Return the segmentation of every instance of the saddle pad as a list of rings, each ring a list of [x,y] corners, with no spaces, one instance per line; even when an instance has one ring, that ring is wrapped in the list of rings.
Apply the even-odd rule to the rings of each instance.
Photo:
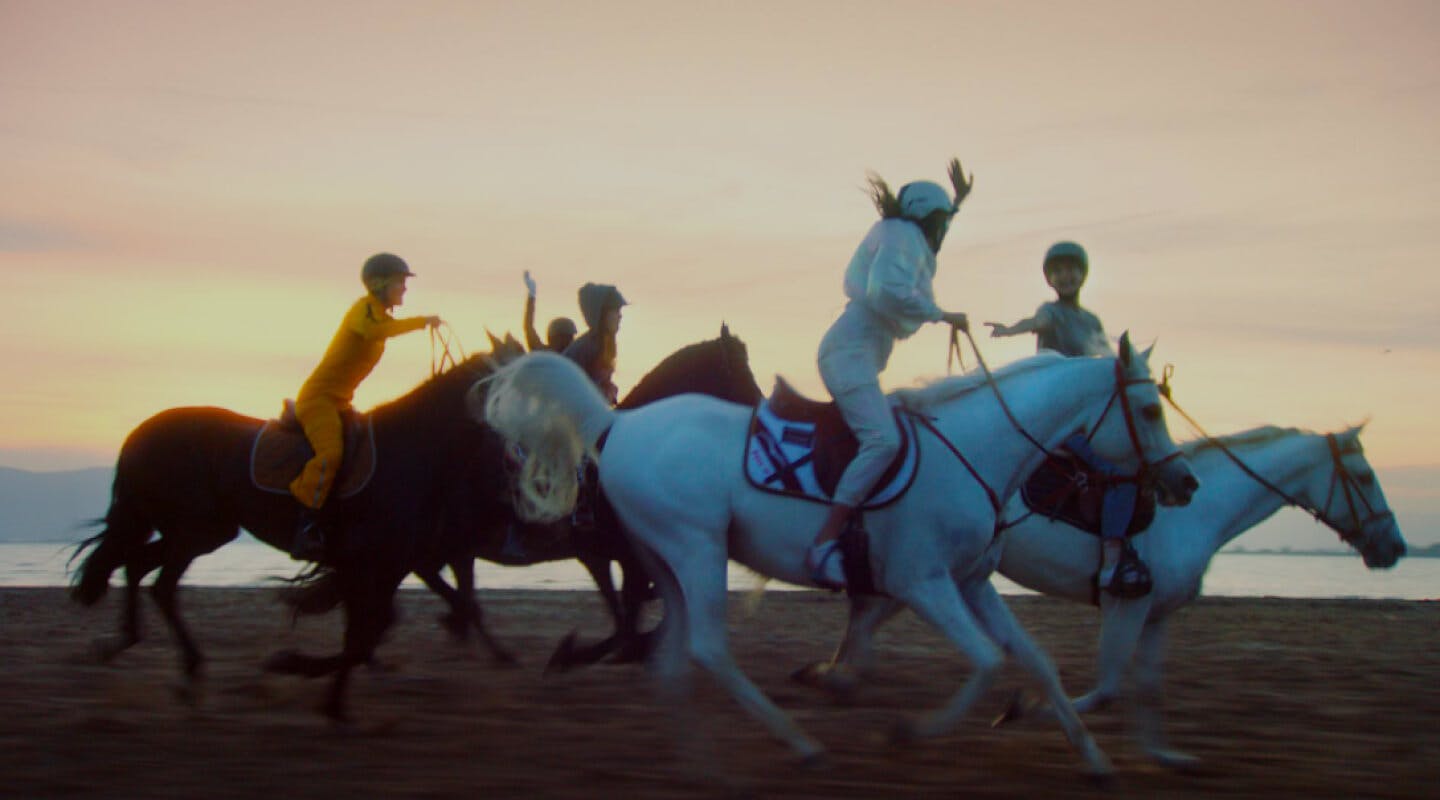
[[[816,423],[782,419],[773,412],[767,400],[758,405],[753,415],[744,453],[744,470],[747,479],[755,488],[774,493],[828,504],[832,502],[834,489],[844,468],[853,458],[856,448],[853,435],[825,437],[818,432]],[[912,484],[918,470],[919,452],[914,420],[905,412],[897,407],[892,409],[901,438],[901,446],[896,458],[861,507],[865,509],[880,508],[896,501]]]
[[[1092,535],[1100,536],[1105,477],[1088,469],[1078,459],[1071,457],[1050,457],[1022,485],[1021,496],[1026,506],[1035,513],[1058,520]],[[1133,514],[1125,535],[1129,537],[1145,531],[1154,519],[1156,508],[1154,491],[1141,491],[1138,496]]]
[[[263,491],[279,494],[290,494],[289,484],[301,473],[314,451],[300,428],[270,419],[261,427],[253,442],[250,463],[251,480],[255,487]],[[333,497],[347,498],[359,493],[368,483],[375,470],[376,454],[372,423],[367,415],[346,424],[344,451],[339,471],[331,491]]]

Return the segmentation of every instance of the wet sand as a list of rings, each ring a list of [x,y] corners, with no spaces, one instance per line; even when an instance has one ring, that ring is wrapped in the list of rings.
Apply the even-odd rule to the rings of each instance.
[[[939,706],[967,673],[962,659],[911,614],[898,617],[882,633],[880,669],[848,706],[788,681],[791,670],[829,654],[844,624],[844,600],[812,592],[769,592],[757,617],[745,618],[739,594],[733,595],[731,642],[742,669],[831,752],[829,769],[808,770],[705,678],[697,679],[697,727],[707,727],[727,781],[693,779],[677,758],[675,716],[658,705],[644,671],[620,664],[546,677],[542,667],[560,636],[577,627],[593,638],[609,630],[597,595],[578,592],[509,591],[480,593],[493,629],[522,659],[519,668],[498,667],[476,649],[453,645],[434,621],[440,602],[424,591],[401,592],[401,619],[380,652],[388,670],[357,670],[352,690],[353,730],[334,730],[314,712],[328,682],[262,674],[259,664],[282,647],[329,654],[339,646],[340,615],[303,620],[293,628],[269,589],[184,589],[185,614],[208,657],[204,694],[193,708],[177,701],[178,654],[147,598],[145,641],[105,666],[89,655],[92,642],[117,630],[117,592],[91,610],[73,605],[61,589],[1,589],[0,796],[19,798],[678,798],[734,795],[793,798],[1048,797],[1435,797],[1440,791],[1440,604],[1430,602],[1204,598],[1174,620],[1167,669],[1167,728],[1173,745],[1204,760],[1197,772],[1182,775],[1151,766],[1127,735],[1124,709],[1100,711],[1086,720],[1119,772],[1107,794],[1088,784],[1058,728],[1036,722],[994,731],[987,724],[1026,678],[1012,665],[967,723],[945,737],[902,746],[886,744],[893,720]],[[1089,686],[1098,616],[1094,610],[1042,597],[1012,598],[1016,613],[1052,654],[1073,692]]]

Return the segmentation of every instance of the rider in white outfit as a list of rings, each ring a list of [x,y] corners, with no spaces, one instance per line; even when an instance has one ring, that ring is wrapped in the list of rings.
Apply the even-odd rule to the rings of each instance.
[[[831,510],[806,557],[811,578],[825,587],[842,588],[845,581],[836,539],[899,450],[899,434],[878,381],[897,339],[908,338],[927,322],[943,322],[965,330],[968,324],[965,313],[944,311],[935,303],[932,285],[938,253],[952,218],[972,186],[955,159],[950,166],[950,177],[955,193],[954,199],[938,184],[927,181],[908,183],[895,196],[879,176],[870,176],[872,198],[883,219],[873,225],[851,259],[844,276],[844,291],[849,300],[845,310],[823,337],[818,356],[821,377],[859,443],[859,451],[838,482]]]

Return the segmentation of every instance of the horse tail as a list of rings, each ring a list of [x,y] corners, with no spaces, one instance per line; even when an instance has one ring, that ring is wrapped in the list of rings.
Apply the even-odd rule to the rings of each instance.
[[[344,600],[338,574],[332,569],[315,565],[314,568],[286,582],[290,584],[281,591],[280,598],[282,603],[290,608],[292,613],[292,621],[303,615],[316,615],[326,613],[338,606]]]
[[[595,444],[615,420],[615,412],[587,376],[571,359],[552,353],[536,352],[508,364],[473,388],[469,401],[471,413],[501,435],[521,465],[516,482],[516,512],[526,521],[547,523],[560,519],[573,509],[578,493],[580,468],[586,455],[596,457]]]
[[[108,592],[110,574],[126,563],[131,554],[147,542],[153,530],[152,525],[122,489],[118,471],[112,489],[112,500],[105,517],[93,524],[105,526],[100,533],[85,540],[78,545],[71,557],[72,561],[86,551],[90,551],[72,578],[71,595],[74,600],[86,606],[93,606]]]

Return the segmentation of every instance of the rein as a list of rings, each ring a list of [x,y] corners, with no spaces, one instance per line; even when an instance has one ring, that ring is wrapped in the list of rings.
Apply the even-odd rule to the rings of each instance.
[[[1162,381],[1158,387],[1161,395],[1206,441],[1223,453],[1245,474],[1292,506],[1302,510],[1337,533],[1341,540],[1353,546],[1364,540],[1364,527],[1373,521],[1395,516],[1392,511],[1376,512],[1359,488],[1356,480],[1343,463],[1343,453],[1334,434],[1326,433],[1333,469],[1324,507],[1313,509],[1259,474],[1242,460],[1222,441],[1212,436],[1173,399],[1170,379],[1174,372],[1173,365],[1167,364],[1164,369]],[[1342,489],[1355,529],[1349,532],[1328,518],[1328,512],[1333,502],[1337,486]],[[1368,516],[1362,520],[1354,502],[1357,495]]]
[[[431,378],[467,359],[464,349],[460,344],[458,336],[447,322],[442,321],[440,327],[429,328],[429,333],[431,353]]]
[[[1154,465],[1149,463],[1141,446],[1126,388],[1141,383],[1156,383],[1152,378],[1130,380],[1124,375],[1123,368],[1117,358],[1116,363],[1116,388],[1090,435],[1094,435],[1118,397],[1131,443],[1141,465],[1134,475],[1116,477],[1117,481],[1142,483],[1154,466],[1158,466],[1181,455],[1179,450],[1166,456]],[[1057,458],[1056,454],[1035,438],[1016,418],[1005,399],[973,336],[967,327],[964,331],[989,386],[1008,421],[1030,444],[1050,458]],[[985,490],[992,506],[998,514],[1002,508],[998,495],[952,442],[925,415],[915,414],[920,423],[941,441]],[[959,342],[960,327],[952,325],[947,360],[947,373],[955,361],[959,361],[963,370],[963,355]],[[997,533],[1008,526],[997,519]]]

